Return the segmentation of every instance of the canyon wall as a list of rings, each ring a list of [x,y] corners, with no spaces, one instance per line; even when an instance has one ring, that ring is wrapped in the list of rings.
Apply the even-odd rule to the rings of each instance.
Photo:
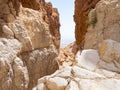
[[[60,45],[60,34],[59,29],[60,25],[59,20],[59,14],[56,8],[52,8],[52,4],[51,3],[47,3],[43,0],[0,0],[0,90],[30,90],[37,84],[37,80],[41,77],[52,73],[58,69],[58,53]]]
[[[74,14],[75,28],[75,35],[77,47],[77,50],[82,49],[83,46],[84,48],[85,33],[86,35],[87,30],[87,26],[88,14],[90,10],[94,8],[98,1],[101,1],[99,0],[75,0],[75,10]]]

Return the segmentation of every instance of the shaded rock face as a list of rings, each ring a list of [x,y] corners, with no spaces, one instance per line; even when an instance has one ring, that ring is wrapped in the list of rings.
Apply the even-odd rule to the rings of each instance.
[[[80,47],[80,46],[83,47],[84,45],[85,35],[87,31],[87,26],[88,14],[90,10],[94,8],[97,2],[101,0],[75,0],[75,5],[74,20],[76,25],[75,26],[75,33],[76,43],[78,47],[77,46],[77,51],[79,49],[83,49],[81,48]]]
[[[57,53],[56,46],[59,51],[59,43],[60,39],[59,26],[60,26],[59,21],[59,16],[57,10],[58,9],[53,9],[51,3],[49,6],[49,2],[48,4],[43,1],[38,2],[34,0],[30,1],[30,0],[2,0],[0,2],[0,90],[31,90],[37,83],[37,79],[45,75],[51,74],[52,73],[58,69],[58,62],[57,64],[58,58],[58,51]],[[51,24],[50,23],[53,23],[53,25],[57,25],[51,28]],[[50,6],[50,11],[46,7]],[[57,35],[58,37],[55,36]]]

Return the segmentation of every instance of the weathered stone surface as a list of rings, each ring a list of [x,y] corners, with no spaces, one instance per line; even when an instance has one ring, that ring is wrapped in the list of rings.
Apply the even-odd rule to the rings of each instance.
[[[112,40],[104,40],[103,42],[99,44],[99,51],[101,59],[109,63],[112,62],[116,63],[116,62],[120,63],[120,49],[119,51],[120,47],[120,43],[117,42]]]
[[[17,55],[20,53],[21,47],[22,44],[17,40],[15,39],[10,39],[0,38],[0,78],[1,82],[0,80],[1,85],[0,86],[0,90],[14,90],[18,89],[16,90],[22,90],[20,89],[26,90],[28,86],[29,81],[28,76],[28,72],[26,68],[23,63],[23,61],[18,58]]]
[[[96,3],[101,0],[75,0],[75,7],[74,20],[76,25],[75,28],[75,35],[77,47],[77,51],[79,49],[83,49],[79,47],[83,47],[84,45],[85,33],[86,35],[87,30],[87,26],[88,14],[91,9],[95,8]]]
[[[52,38],[55,34],[55,40],[57,49],[59,49],[59,43],[60,39],[59,28],[59,16],[57,10],[58,9],[53,9],[51,5],[48,4],[43,0],[38,1],[34,0],[1,0],[0,3],[0,90],[31,90],[36,84],[38,79],[43,76],[46,75],[52,74],[54,72],[58,69],[58,62],[57,64],[58,58],[57,59],[58,53],[54,45],[55,45]],[[51,25],[57,25],[52,28],[51,29]],[[48,8],[53,11],[52,12],[48,10]],[[53,34],[50,32],[54,32]],[[58,36],[57,38],[56,36],[57,34]],[[12,37],[12,38],[9,37],[13,36]],[[51,20],[53,21],[48,21]]]
[[[65,90],[80,90],[77,83],[76,82],[71,80],[71,81]]]
[[[13,90],[27,90],[28,88],[29,79],[27,67],[22,63],[24,63],[20,58],[16,58],[13,63],[13,82],[12,80],[13,83],[12,88],[13,86]]]
[[[47,25],[42,19],[41,13],[37,11],[31,10],[33,9],[22,8],[20,13],[19,14],[19,18],[18,16],[17,20],[14,21],[14,23],[9,24],[9,26],[13,31],[15,33],[15,37],[23,43],[23,51],[28,51],[33,50],[37,48],[40,48],[47,47],[52,43],[51,40],[49,29],[48,23]]]
[[[97,62],[98,63],[100,59],[98,54],[96,50],[88,49],[90,50],[83,50],[82,53],[80,53],[78,52],[76,56],[78,57],[75,59],[79,61],[77,61],[80,66],[85,68],[89,70],[94,70],[96,67]]]
[[[63,78],[57,77],[53,77],[55,78],[49,78],[47,81],[47,85],[48,89],[53,90],[65,90],[67,84],[68,84],[67,80],[66,80]]]
[[[101,55],[102,58],[100,60],[100,55],[99,57],[98,51],[90,49],[86,50],[83,50],[80,56],[79,51],[76,57],[77,63],[78,61],[78,66],[79,66],[88,70],[93,71],[94,71],[99,68],[103,68],[107,70],[118,72],[120,72],[119,67],[120,69],[119,64],[119,62],[118,61],[114,59],[114,60],[110,62],[108,57],[108,61],[105,61],[103,57],[103,56],[106,57],[108,56],[106,52],[106,56],[105,53],[102,57]],[[105,52],[103,51],[104,49],[103,47],[99,52],[100,53]]]
[[[115,88],[117,90],[119,90],[120,89],[119,84],[120,86],[120,73],[119,75],[120,68],[113,66],[117,68],[116,70],[112,70],[106,65],[109,64],[112,65],[109,63],[104,64],[100,63],[105,61],[100,60],[98,52],[95,50],[89,49],[91,50],[82,50],[84,51],[80,54],[82,55],[78,54],[77,55],[76,59],[78,59],[78,61],[82,61],[85,63],[79,63],[74,66],[69,66],[62,68],[54,73],[54,74],[48,76],[42,77],[44,78],[39,79],[38,84],[33,90],[47,90],[43,88],[41,89],[37,89],[42,85],[49,87],[50,86],[49,90],[59,90],[59,89],[62,86],[58,85],[60,82],[60,81],[64,82],[61,80],[56,80],[56,78],[61,78],[67,81],[68,84],[65,84],[65,88],[66,87],[64,90],[113,90]],[[93,65],[88,66],[88,62]],[[107,69],[102,67],[103,65],[109,69]],[[69,72],[71,73],[69,74],[65,74]],[[119,71],[117,71],[118,68]],[[93,69],[94,67],[94,71]],[[48,82],[49,80],[49,84]],[[96,58],[93,58],[94,57]],[[60,90],[63,90],[61,89]]]
[[[75,55],[73,47],[74,46],[74,42],[64,47],[62,47],[60,48],[59,57],[60,60],[59,61],[60,66],[62,66],[71,65],[71,66],[75,64]]]
[[[52,4],[49,2],[50,3],[46,3],[45,6],[46,13],[44,13],[43,16],[44,18],[45,17],[45,19],[45,21],[49,24],[50,32],[52,36],[52,41],[53,39],[54,44],[59,52],[60,45],[60,41],[61,35],[60,37],[60,32],[59,28],[60,28],[59,18],[59,14],[57,9],[56,8],[52,8]],[[46,18],[45,16],[46,16],[47,13],[48,18],[47,16]]]
[[[112,39],[112,40],[120,42],[120,27],[119,23],[120,17],[119,18],[120,14],[120,1],[118,0],[111,0],[113,1],[107,0],[102,0],[97,4],[95,9],[96,13],[97,22],[96,22],[94,27],[90,26],[88,27],[87,32],[85,36],[85,41],[84,48],[87,49],[89,48],[98,49],[98,47],[99,43],[100,43],[104,40],[108,39]]]
[[[52,39],[54,43],[54,44],[56,47],[59,52],[60,44],[60,33],[59,29],[60,27],[59,18],[59,14],[56,8],[52,8],[52,4],[50,2],[46,3],[45,2],[44,0],[31,0],[33,1],[29,0],[20,0],[21,4],[22,2],[23,7],[31,8],[35,10],[40,10],[42,13],[42,17],[44,20],[44,21],[48,23],[51,35],[52,35]]]
[[[7,35],[5,36],[9,36],[13,37],[14,35],[13,31],[6,25],[5,24],[2,28],[3,33]]]
[[[21,59],[25,62],[29,73],[29,77],[30,81],[29,88],[31,90],[31,88],[35,86],[37,82],[37,80],[41,77],[45,76],[46,75],[52,74],[54,71],[58,69],[58,64],[57,62],[58,60],[56,52],[57,53],[54,49],[55,48],[42,48],[44,49],[35,50],[31,52],[22,53],[21,55]]]

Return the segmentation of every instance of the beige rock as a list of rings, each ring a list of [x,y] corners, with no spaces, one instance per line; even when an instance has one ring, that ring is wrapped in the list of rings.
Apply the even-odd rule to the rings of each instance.
[[[0,90],[11,90],[9,89],[15,90],[16,88],[17,87],[13,84],[17,83],[16,84],[20,83],[18,84],[19,88],[17,88],[19,90],[27,88],[28,82],[27,84],[28,80],[25,78],[29,78],[25,75],[27,75],[27,73],[21,73],[24,72],[26,72],[26,69],[23,67],[22,66],[23,62],[21,60],[20,63],[18,58],[17,60],[17,54],[19,54],[21,49],[19,48],[21,48],[21,44],[18,40],[14,39],[10,39],[0,38],[0,78],[1,82],[0,80],[1,85],[0,86]],[[15,60],[17,64],[19,66],[17,66],[14,63]],[[14,67],[14,70],[13,67],[13,66],[16,66],[16,67]],[[22,72],[19,74],[18,73],[18,72]],[[21,82],[19,81],[17,80],[21,80]],[[24,77],[25,76],[27,77]]]
[[[23,62],[20,58],[16,58],[13,63],[13,72],[14,70],[13,74],[14,74],[13,80],[13,84],[12,88],[15,90],[27,90],[28,89],[29,79],[27,67],[23,64]],[[19,77],[19,78],[18,79],[18,77]]]
[[[54,45],[53,44],[51,36],[50,30],[54,31],[56,34],[54,35],[59,35],[59,16],[52,16],[52,13],[49,14],[49,10],[47,12],[47,6],[44,0],[41,0],[40,3],[36,3],[36,0],[30,1],[32,0],[0,0],[0,30],[3,32],[0,32],[0,90],[30,90],[37,84],[37,80],[42,77],[46,75],[52,74],[54,72],[59,68],[57,63],[58,59],[58,57],[57,59],[58,53]],[[45,17],[50,18],[52,19],[48,19],[47,23],[42,16],[45,12]],[[14,36],[15,39],[6,39],[7,35]],[[60,36],[55,38],[58,40],[58,47],[57,49],[59,49],[59,45]],[[54,27],[50,29],[50,25],[51,27],[53,25],[58,25]],[[48,8],[52,11],[52,7]],[[44,87],[42,83],[40,86]],[[30,5],[30,7],[28,6],[26,5]],[[28,8],[24,8],[24,6],[26,7]],[[49,21],[52,20],[54,21]]]
[[[74,76],[81,78],[91,79],[98,78],[103,78],[105,77],[101,74],[95,73],[97,72],[92,72],[88,70],[81,68],[80,68],[76,66],[75,65],[72,69],[73,71],[72,72]]]
[[[97,64],[100,60],[98,53],[96,50],[89,49],[87,50],[83,50],[81,54],[79,53],[80,51],[77,53],[76,58],[77,61],[79,66],[83,67],[89,70],[95,70],[97,66]]]
[[[38,84],[37,87],[32,89],[33,90],[48,90],[46,86],[44,85],[46,84],[41,83],[43,84]]]
[[[14,34],[13,32],[7,25],[3,25],[2,28],[3,33],[7,35],[8,36],[12,36],[13,38]]]
[[[30,52],[26,52],[21,54],[21,59],[24,60],[24,61],[26,64],[29,74],[29,81],[30,79],[29,88],[31,90],[37,83],[38,79],[46,75],[48,75],[53,73],[58,69],[58,65],[57,61],[58,61],[57,55],[56,53],[58,53],[53,49],[55,48],[41,48],[43,49],[38,49]]]
[[[2,13],[5,14],[10,14],[10,10],[8,5],[6,4],[5,3]]]
[[[15,35],[16,38],[20,40],[23,44],[23,49],[21,50],[25,51],[34,50],[34,49],[47,47],[51,44],[51,38],[49,30],[48,24],[43,21],[42,21],[41,17],[41,13],[37,11],[35,11],[31,9],[23,8],[18,18],[15,22],[16,23],[9,24],[9,27],[14,31]]]
[[[87,32],[85,38],[85,43],[84,48],[87,49],[91,48],[92,49],[98,49],[99,42],[100,44],[103,40],[110,39],[120,42],[120,28],[119,30],[120,26],[119,24],[120,16],[119,18],[120,12],[119,14],[120,10],[120,1],[118,0],[101,0],[96,6],[95,11],[96,9],[96,14],[97,22],[96,22],[94,27],[88,27]]]
[[[79,84],[74,81],[70,81],[70,82],[66,89],[64,90],[80,90],[78,86],[78,85]]]
[[[0,4],[6,3],[8,0],[0,0]]]
[[[113,40],[104,40],[104,41],[100,43],[99,47],[99,51],[101,59],[107,62],[112,62],[116,61],[116,62],[120,63],[120,52],[119,47],[120,49],[120,43],[117,42]]]
[[[63,78],[57,77],[53,77],[55,78],[49,78],[47,81],[47,85],[48,89],[53,90],[65,90],[67,84],[68,84],[67,80],[66,80]]]
[[[101,60],[100,58],[97,50],[87,49],[89,50],[83,50],[80,55],[80,51],[79,50],[76,56],[76,60],[78,63],[77,64],[78,66],[86,69],[92,71],[94,71],[100,68],[103,68],[107,70],[118,72],[120,72],[120,68],[119,65],[120,65],[117,61],[116,59],[116,61],[114,60],[110,62],[110,60],[109,62],[104,60],[103,61],[101,57]],[[102,52],[106,51],[105,50],[104,46],[103,48],[102,46],[100,49],[102,55]],[[103,57],[107,57],[109,59],[109,57],[105,56]],[[81,75],[83,75],[82,73]],[[87,72],[88,74],[88,71]]]
[[[49,88],[47,89],[54,90],[113,90],[115,88],[117,90],[119,90],[120,88],[119,86],[120,82],[120,77],[119,77],[120,75],[114,72],[109,71],[104,69],[98,69],[94,71],[90,71],[80,67],[76,66],[73,67],[69,66],[71,71],[71,75],[70,76],[66,75],[64,77],[60,75],[63,73],[62,70],[65,70],[66,67],[63,67],[65,68],[59,70],[53,74],[48,76],[43,77],[43,78],[39,80],[41,81],[39,81],[37,86],[40,85],[42,87],[42,86],[46,86]],[[61,89],[60,88],[60,87],[61,85],[65,87],[67,88]],[[46,90],[42,88],[39,89],[35,89],[34,87],[34,90]],[[67,82],[67,84],[63,84],[66,82]]]
[[[120,89],[119,84],[120,86],[120,79],[116,80],[118,79],[114,79],[110,78],[112,79],[104,79],[98,80],[100,79],[96,80],[98,79],[93,80],[89,80],[83,79],[80,81],[81,88],[84,90],[115,90],[113,89],[118,90]]]

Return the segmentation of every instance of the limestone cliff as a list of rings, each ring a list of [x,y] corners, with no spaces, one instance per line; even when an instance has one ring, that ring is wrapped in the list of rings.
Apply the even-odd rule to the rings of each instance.
[[[36,84],[38,79],[43,76],[46,75],[53,73],[54,71],[58,69],[58,62],[57,64],[58,58],[57,59],[58,55],[57,49],[59,51],[60,40],[60,36],[59,27],[60,26],[59,21],[59,15],[57,9],[53,8],[52,7],[51,3],[47,3],[43,0],[0,0],[0,90],[31,90]]]
[[[101,0],[75,0],[75,10],[74,14],[75,28],[75,33],[76,43],[78,47],[77,46],[77,51],[79,49],[83,49],[81,48],[85,45],[84,44],[85,35],[87,31],[87,26],[88,14],[90,10],[94,8],[97,2]]]

